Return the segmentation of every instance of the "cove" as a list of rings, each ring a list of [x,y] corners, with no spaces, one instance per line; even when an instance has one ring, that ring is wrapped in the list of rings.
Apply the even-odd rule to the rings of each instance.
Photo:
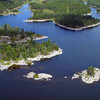
[[[1,100],[5,100],[9,99],[10,100],[16,100],[20,99],[25,100],[31,99],[30,100],[82,100],[99,100],[100,98],[100,81],[94,84],[90,85],[88,85],[84,83],[80,80],[71,80],[71,75],[72,77],[74,73],[79,72],[83,70],[89,68],[87,67],[92,66],[100,68],[100,26],[94,27],[96,28],[87,29],[80,31],[72,31],[61,28],[57,26],[53,23],[52,22],[40,23],[26,23],[22,21],[25,20],[30,17],[33,13],[29,10],[29,6],[30,5],[26,4],[20,9],[19,10],[23,12],[15,16],[11,15],[7,16],[0,16],[0,24],[4,25],[5,24],[9,24],[13,27],[17,26],[29,31],[33,30],[37,33],[48,36],[53,41],[55,41],[58,45],[60,47],[63,49],[63,54],[61,55],[45,61],[35,62],[35,65],[29,67],[27,66],[23,66],[19,69],[1,72],[0,73],[0,94]],[[54,77],[51,81],[46,83],[44,82],[35,82],[35,81],[24,78],[21,76],[32,71],[38,73],[40,72],[49,73]],[[100,14],[96,13],[96,9],[92,8],[92,16],[100,19]],[[64,79],[64,76],[68,75],[68,79]],[[39,42],[44,41],[47,39],[39,41]]]

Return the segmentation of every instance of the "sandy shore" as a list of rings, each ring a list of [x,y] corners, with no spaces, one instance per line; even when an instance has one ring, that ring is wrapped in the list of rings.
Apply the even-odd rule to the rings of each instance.
[[[73,28],[67,27],[63,25],[56,23],[53,21],[56,25],[69,30],[76,31],[80,31],[84,29],[92,28],[97,26],[100,25],[100,22],[96,24],[90,25],[85,27],[77,28]]]
[[[42,19],[40,20],[23,20],[23,22],[40,22],[38,23],[43,22],[48,22],[53,20],[49,19]]]
[[[50,52],[50,54],[48,55],[38,55],[37,57],[33,58],[27,58],[27,60],[21,59],[23,60],[18,60],[17,62],[15,61],[5,61],[2,65],[0,62],[0,70],[2,71],[6,69],[7,69],[14,64],[17,65],[28,65],[28,61],[29,63],[30,61],[32,66],[34,63],[31,63],[34,61],[40,61],[42,59],[51,58],[55,56],[60,55],[63,53],[62,49],[58,48],[60,49],[57,51]],[[8,63],[9,63],[9,64],[8,65]]]

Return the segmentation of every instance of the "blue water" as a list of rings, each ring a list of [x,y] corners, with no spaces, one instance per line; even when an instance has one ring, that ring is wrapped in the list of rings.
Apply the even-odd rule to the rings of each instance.
[[[32,15],[32,12],[28,9],[29,5],[27,4],[26,4],[19,10],[23,12],[22,13],[18,15],[14,16],[13,15],[5,16],[0,16],[0,24],[4,25],[5,24],[9,24],[14,27],[17,26],[29,31],[33,30],[37,33],[42,34],[48,36],[52,39],[51,40],[56,42],[59,46],[59,47],[63,49],[63,54],[61,55],[45,61],[35,62],[35,65],[34,65],[30,67],[24,66],[23,68],[15,70],[8,71],[6,70],[2,72],[0,72],[0,99],[3,100],[100,100],[100,82],[95,83],[91,85],[88,85],[84,83],[80,80],[71,80],[71,77],[74,73],[79,72],[83,70],[89,68],[87,67],[92,66],[100,68],[100,26],[94,27],[96,28],[87,29],[80,31],[74,31],[66,30],[57,26],[53,23],[52,22],[40,23],[26,23],[22,21],[28,18]],[[53,77],[52,81],[48,82],[39,82],[29,79],[23,78],[23,75],[29,73],[27,72],[33,71],[37,73],[42,72],[48,73],[52,75],[53,75]],[[96,14],[96,9],[92,8],[92,16],[100,19],[100,14]],[[68,78],[69,79],[64,79],[65,74],[66,76],[67,74]],[[41,40],[43,41],[47,40],[46,38],[45,40]]]

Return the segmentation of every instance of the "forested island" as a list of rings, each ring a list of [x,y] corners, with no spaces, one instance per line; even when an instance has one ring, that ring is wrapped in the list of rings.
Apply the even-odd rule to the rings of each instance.
[[[19,13],[18,7],[19,9],[25,1],[28,1],[26,0],[0,0],[0,15],[4,15],[13,14],[15,15]]]
[[[0,45],[1,43],[0,52],[0,70],[8,69],[8,68],[18,65],[29,65],[34,64],[33,61],[40,61],[38,60],[49,58],[62,54],[62,51],[55,42],[52,43],[50,39],[47,39],[49,40],[41,43],[39,43],[33,40],[41,39],[46,38],[48,37],[46,37],[41,35],[31,31],[32,32],[26,31],[23,30],[25,29],[21,29],[16,26],[17,27],[13,28],[9,25],[5,24],[4,26],[0,26]]]
[[[28,32],[30,31],[23,31],[25,30],[21,28],[20,30],[20,28],[16,26],[17,27],[12,28],[11,25],[5,24],[3,27],[1,24],[0,29],[0,45],[4,43],[9,44],[14,44],[20,42],[27,42],[27,40],[32,40],[30,41],[37,40],[47,38],[49,37],[45,36],[44,36],[37,33],[37,35],[34,31]]]
[[[57,25],[64,28],[72,30],[82,30],[82,29],[94,27],[100,24],[100,20],[93,18],[89,15],[91,12],[91,10],[87,4],[86,6],[82,0],[62,0],[64,1],[58,0],[38,0],[35,2],[31,2],[30,0],[29,6],[30,4],[30,9],[35,12],[34,13],[33,16],[27,20],[23,20],[26,22],[45,22],[52,21]]]

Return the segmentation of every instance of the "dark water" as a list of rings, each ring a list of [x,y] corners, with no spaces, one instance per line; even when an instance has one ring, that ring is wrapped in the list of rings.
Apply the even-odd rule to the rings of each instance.
[[[21,69],[0,72],[0,100],[100,100],[100,81],[91,85],[88,85],[84,83],[80,80],[71,80],[71,76],[75,73],[83,70],[89,68],[87,67],[92,66],[100,68],[100,26],[98,26],[94,28],[88,29],[81,31],[74,31],[66,30],[55,25],[51,22],[47,23],[25,23],[22,21],[30,17],[32,13],[28,10],[28,5],[24,5],[20,11],[24,12],[16,16],[11,15],[7,16],[0,16],[0,24],[4,25],[5,24],[11,24],[14,28],[14,26],[18,26],[28,31],[33,30],[37,33],[38,33],[49,36],[51,40],[56,42],[63,50],[63,54],[61,55],[45,61],[35,62],[35,65],[30,67],[25,66],[21,67]],[[50,74],[54,76],[53,77],[52,81],[48,82],[39,82],[29,79],[23,78],[23,75],[29,72],[33,71],[37,73],[41,72],[45,72]],[[100,19],[100,14],[96,14],[96,9],[92,8],[92,16]],[[67,74],[68,78],[69,79],[64,79],[65,74],[66,76]],[[44,41],[47,39],[43,40]]]

